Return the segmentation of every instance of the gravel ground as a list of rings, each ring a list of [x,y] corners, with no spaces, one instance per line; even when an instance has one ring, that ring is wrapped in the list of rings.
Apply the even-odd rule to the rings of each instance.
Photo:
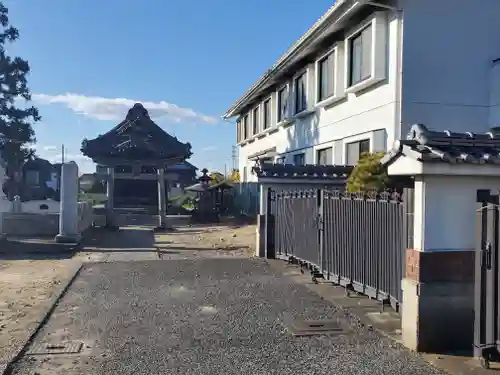
[[[245,258],[255,255],[255,225],[235,226],[228,225],[208,226],[197,225],[180,227],[171,233],[162,234],[153,232],[151,227],[143,226],[133,226],[123,227],[117,232],[96,231],[78,255],[80,259],[89,262],[135,261],[162,259],[162,260],[231,257]]]
[[[73,260],[56,260],[14,260],[10,261],[0,260],[0,364],[7,363],[11,358],[13,354],[23,343],[28,332],[37,326],[40,313],[48,308],[52,294],[59,288],[59,284],[71,276],[71,272],[76,264]]]
[[[226,258],[222,259],[202,259],[104,263],[87,265],[56,309],[53,316],[37,337],[34,343],[80,340],[86,343],[84,351],[76,356],[26,357],[15,366],[13,374],[121,374],[149,375],[154,374],[288,374],[381,374],[436,375],[442,373],[429,365],[419,357],[408,352],[367,328],[362,327],[353,319],[301,285],[271,269],[265,260]],[[346,330],[342,335],[293,338],[286,329],[286,324],[296,318],[336,318]]]
[[[255,255],[255,245],[256,225],[235,226],[227,225],[205,226],[199,225],[198,226],[180,227],[173,233],[155,235],[155,245],[161,253],[161,259],[181,259],[217,257],[242,257],[246,258]]]
[[[20,348],[29,334],[39,323],[40,314],[48,309],[51,303],[50,298],[56,289],[70,277],[75,266],[85,262],[139,261],[165,259],[195,259],[211,257],[247,257],[254,242],[255,226],[220,225],[218,226],[207,226],[181,227],[178,231],[167,235],[163,234],[154,235],[150,226],[130,226],[123,228],[118,232],[94,231],[82,251],[73,256],[67,255],[68,259],[61,259],[60,253],[46,254],[10,253],[1,255],[9,259],[0,259],[0,367],[6,364]]]

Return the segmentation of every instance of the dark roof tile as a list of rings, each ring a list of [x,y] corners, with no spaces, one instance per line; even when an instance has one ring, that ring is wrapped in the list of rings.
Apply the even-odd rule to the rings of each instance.
[[[252,169],[253,173],[255,174],[260,178],[285,179],[329,180],[335,180],[346,181],[353,168],[352,166],[338,165],[305,165],[301,166],[289,164],[271,164],[265,163],[257,166]]]
[[[95,160],[101,157],[121,157],[129,159],[158,159],[187,158],[191,156],[191,145],[188,143],[183,143],[160,128],[150,117],[146,109],[140,103],[136,103],[128,112],[125,120],[106,133],[101,135],[94,139],[90,140],[83,140],[81,150],[83,154]]]
[[[478,134],[469,132],[465,133],[459,133],[448,131],[432,131],[420,123],[412,126],[406,140],[401,140],[396,142],[393,148],[382,160],[383,164],[388,165],[402,155],[412,157],[422,162],[434,162],[478,164],[500,164],[500,136],[492,133]]]

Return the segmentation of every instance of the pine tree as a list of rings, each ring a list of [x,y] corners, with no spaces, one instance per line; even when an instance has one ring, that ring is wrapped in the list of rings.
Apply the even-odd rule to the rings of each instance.
[[[240,181],[240,174],[238,169],[233,169],[230,179],[231,181],[235,183],[239,183]]]
[[[8,9],[0,2],[0,115],[0,156],[6,168],[7,180],[3,188],[9,198],[20,193],[21,168],[27,160],[33,157],[34,153],[32,146],[36,141],[34,132],[31,123],[41,120],[37,109],[33,106],[26,108],[19,105],[21,101],[31,101],[31,95],[27,83],[27,76],[30,71],[28,62],[19,57],[10,57],[6,50],[6,45],[15,41],[19,38],[19,31],[9,23]]]
[[[348,178],[346,189],[350,192],[354,192],[383,191],[387,186],[389,182],[389,178],[386,171],[380,162],[385,153],[379,152],[377,153],[364,153],[360,158],[358,162]]]

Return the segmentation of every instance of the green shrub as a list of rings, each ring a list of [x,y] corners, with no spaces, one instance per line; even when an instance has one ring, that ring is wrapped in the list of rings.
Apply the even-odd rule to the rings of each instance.
[[[380,162],[381,158],[385,155],[382,151],[377,153],[366,153],[362,154],[357,164],[348,178],[346,187],[347,191],[352,192],[382,191],[388,186],[389,178],[385,169]]]

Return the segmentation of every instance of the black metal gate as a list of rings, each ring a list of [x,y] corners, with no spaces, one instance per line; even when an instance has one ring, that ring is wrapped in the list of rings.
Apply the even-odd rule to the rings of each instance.
[[[480,359],[483,367],[489,368],[489,362],[493,360],[498,361],[499,357],[498,352],[500,345],[499,315],[500,303],[499,273],[500,269],[499,244],[499,196],[490,194],[489,190],[480,190],[477,194],[476,243],[475,266],[475,309],[474,332],[474,356]]]
[[[279,191],[274,194],[274,202],[273,206],[275,211],[275,249],[277,257],[289,259],[290,257],[299,259],[314,265],[320,265],[321,261],[320,257],[319,228],[320,213],[319,206],[319,191],[314,189],[309,190],[293,191]]]
[[[320,277],[392,305],[397,310],[402,302],[401,282],[404,268],[404,254],[408,238],[409,226],[405,205],[399,194],[382,193],[364,194],[354,194],[336,190],[332,191],[324,189],[308,189],[304,190],[270,190],[270,205],[273,221],[274,255],[279,258],[305,266],[312,272],[313,280]]]

